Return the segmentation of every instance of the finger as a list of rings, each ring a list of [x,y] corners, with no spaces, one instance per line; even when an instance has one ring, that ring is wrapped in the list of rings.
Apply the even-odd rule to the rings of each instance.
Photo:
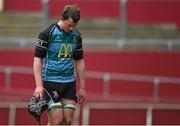
[[[83,97],[79,97],[78,101],[79,99],[79,103],[80,103],[84,102],[85,98]]]
[[[41,92],[39,96],[40,98],[41,101],[43,98],[43,96]]]
[[[81,98],[80,103],[83,103],[84,101],[84,99],[82,99]]]
[[[82,98],[78,97],[78,103],[81,103],[81,99]]]
[[[78,103],[82,103],[82,100],[80,99],[79,98]]]
[[[34,93],[34,96],[37,98],[35,99],[39,99],[40,96],[39,93]]]

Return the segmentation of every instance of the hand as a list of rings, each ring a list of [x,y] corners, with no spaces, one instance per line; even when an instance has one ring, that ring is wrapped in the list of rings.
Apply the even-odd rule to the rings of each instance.
[[[43,99],[44,91],[44,87],[42,86],[36,86],[36,88],[34,92],[34,95],[37,99],[42,100]]]
[[[80,89],[78,93],[78,103],[83,103],[86,98],[86,93],[85,89]]]

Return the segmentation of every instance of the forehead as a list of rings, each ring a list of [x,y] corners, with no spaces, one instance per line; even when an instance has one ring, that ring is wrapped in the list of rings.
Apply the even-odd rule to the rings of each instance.
[[[75,24],[72,18],[67,18],[69,19],[65,20],[66,23],[70,25],[76,25],[76,22]]]

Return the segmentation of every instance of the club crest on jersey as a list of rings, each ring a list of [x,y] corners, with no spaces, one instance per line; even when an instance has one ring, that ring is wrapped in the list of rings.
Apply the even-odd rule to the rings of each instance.
[[[74,43],[77,41],[77,37],[75,36],[73,36],[73,39],[72,39]]]
[[[61,42],[62,41],[60,37],[61,36],[55,36],[57,37],[53,40],[56,42]]]

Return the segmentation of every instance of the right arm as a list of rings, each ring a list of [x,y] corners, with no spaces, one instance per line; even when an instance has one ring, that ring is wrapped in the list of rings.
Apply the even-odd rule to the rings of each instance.
[[[46,55],[48,47],[48,43],[50,31],[53,25],[51,25],[51,26],[39,34],[39,35],[35,49],[34,59],[33,66],[34,75],[36,87],[34,92],[34,96],[37,98],[38,98],[42,99],[44,94],[44,89],[42,77],[42,73],[43,59]]]
[[[42,78],[42,69],[43,59],[38,57],[34,57],[34,61],[33,65],[34,75],[36,86],[34,93],[34,95],[37,99],[38,98],[42,99],[43,98],[44,90]]]

